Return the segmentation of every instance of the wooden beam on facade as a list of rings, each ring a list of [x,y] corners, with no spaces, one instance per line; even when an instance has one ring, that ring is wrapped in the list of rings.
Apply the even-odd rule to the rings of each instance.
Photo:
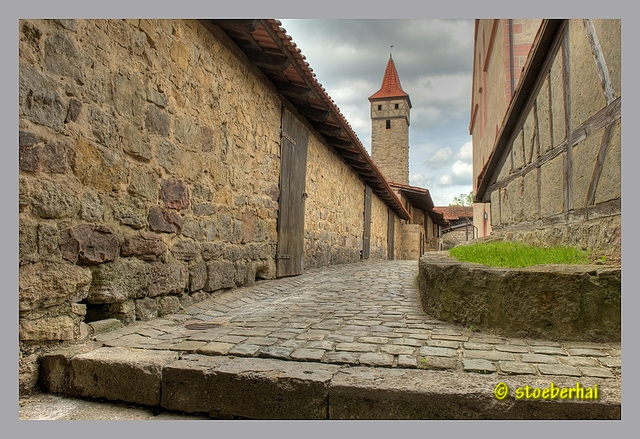
[[[595,198],[598,185],[604,166],[605,159],[607,154],[612,137],[614,125],[608,125],[605,129],[602,139],[598,155],[595,163],[586,197],[585,206],[589,206],[595,204]]]
[[[549,68],[562,41],[560,36],[564,35],[568,20],[543,20],[538,34],[532,47],[524,69],[524,73],[519,82],[506,114],[502,125],[496,138],[491,157],[486,166],[483,176],[478,185],[475,201],[488,202],[490,197],[489,187],[495,184],[500,170],[512,151],[511,147],[520,129],[523,125],[528,111],[532,106],[539,90],[543,83]]]
[[[564,33],[562,44],[562,75],[563,79],[565,122],[566,142],[567,146],[563,160],[563,180],[564,202],[564,212],[573,211],[573,147],[572,149],[573,142],[572,137],[573,133],[572,122],[571,93],[572,95],[571,82],[570,53],[570,36],[568,31]]]

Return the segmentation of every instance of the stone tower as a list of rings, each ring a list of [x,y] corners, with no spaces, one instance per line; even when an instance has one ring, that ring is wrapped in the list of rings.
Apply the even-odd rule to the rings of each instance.
[[[392,182],[409,185],[409,145],[408,136],[411,104],[409,96],[402,89],[394,61],[390,55],[380,90],[370,96],[372,126],[371,131],[371,151],[372,159],[388,180]]]

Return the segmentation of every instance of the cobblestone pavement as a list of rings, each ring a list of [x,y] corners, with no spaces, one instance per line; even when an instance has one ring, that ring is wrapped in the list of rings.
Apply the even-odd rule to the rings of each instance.
[[[253,286],[222,292],[187,308],[184,312],[145,322],[139,322],[93,337],[105,346],[177,351],[210,355],[272,358],[286,360],[397,368],[421,368],[473,373],[544,376],[586,377],[621,380],[621,343],[556,342],[540,340],[507,338],[469,330],[460,326],[433,319],[423,313],[420,306],[417,287],[418,261],[368,261],[307,270],[302,276],[258,282]]]

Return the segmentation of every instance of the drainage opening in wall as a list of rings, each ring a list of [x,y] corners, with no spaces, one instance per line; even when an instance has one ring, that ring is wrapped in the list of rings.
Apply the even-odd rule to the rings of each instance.
[[[137,298],[121,302],[102,304],[90,303],[87,298],[78,303],[86,309],[84,322],[89,323],[109,319],[118,319],[124,324],[129,324],[138,321],[144,321],[153,319],[166,314],[181,312],[184,308],[207,298],[212,294],[218,293],[220,291],[208,292],[200,290],[193,293],[185,291],[180,295],[175,294],[163,295],[153,298],[145,297],[146,293],[142,291],[138,292]],[[263,260],[253,266],[255,270],[247,270],[246,276],[241,284],[236,281],[235,286],[250,285],[263,280],[273,279],[275,275],[275,265]]]
[[[135,305],[129,302],[108,304],[95,304],[89,303],[86,299],[78,303],[86,306],[86,312],[84,320],[85,323],[90,323],[102,320],[114,318],[119,320],[125,324],[131,323],[136,320],[135,313]]]
[[[272,278],[272,276],[270,276],[271,272],[267,263],[265,263],[256,267],[255,275],[254,278],[254,282],[260,280],[264,280]]]

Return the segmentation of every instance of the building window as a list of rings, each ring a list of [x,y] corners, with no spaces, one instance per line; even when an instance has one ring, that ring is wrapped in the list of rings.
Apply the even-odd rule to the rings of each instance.
[[[378,105],[378,110],[379,112],[382,108],[382,105]]]
[[[390,129],[391,127],[391,122],[390,120],[386,120],[386,129]]]
[[[399,109],[399,105],[397,102],[395,105],[395,109]]]

